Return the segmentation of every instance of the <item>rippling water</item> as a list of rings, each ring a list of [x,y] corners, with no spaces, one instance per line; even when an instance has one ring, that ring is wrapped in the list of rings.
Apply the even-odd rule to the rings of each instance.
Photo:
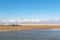
[[[21,30],[9,31],[5,31],[3,30],[4,31],[0,30],[0,40],[60,40],[60,29],[58,28],[50,29],[52,28],[48,29],[33,29],[25,30]]]

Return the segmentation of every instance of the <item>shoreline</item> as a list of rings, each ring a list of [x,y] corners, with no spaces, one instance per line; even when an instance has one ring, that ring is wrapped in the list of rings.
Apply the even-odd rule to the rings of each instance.
[[[31,29],[42,28],[60,28],[60,24],[33,24],[35,25],[31,24],[30,25],[26,25],[14,26],[4,25],[0,26],[0,30],[20,30]]]

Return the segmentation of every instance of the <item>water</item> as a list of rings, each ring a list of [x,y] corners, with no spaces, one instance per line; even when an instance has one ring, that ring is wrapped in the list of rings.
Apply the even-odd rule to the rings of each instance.
[[[4,31],[0,30],[0,40],[60,40],[60,29],[58,28],[50,29],[52,28],[48,29],[32,29],[24,30],[20,30],[8,31],[2,30]]]

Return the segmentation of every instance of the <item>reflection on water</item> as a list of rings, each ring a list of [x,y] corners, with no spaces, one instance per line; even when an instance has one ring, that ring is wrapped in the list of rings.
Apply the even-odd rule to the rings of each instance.
[[[4,31],[0,30],[0,40],[60,40],[60,29],[56,28],[54,29],[33,29],[25,30],[21,30],[9,31]]]

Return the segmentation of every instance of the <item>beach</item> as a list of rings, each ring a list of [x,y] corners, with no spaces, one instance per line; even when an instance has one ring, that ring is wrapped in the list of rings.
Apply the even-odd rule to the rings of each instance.
[[[35,25],[28,24],[30,25],[19,25],[15,26],[7,25],[1,25],[0,28],[0,40],[60,40],[60,25],[58,24],[55,25],[54,23],[54,25],[50,24],[45,25],[47,24],[42,25],[44,24],[38,24],[40,25],[34,24]]]
[[[30,29],[42,28],[60,28],[60,24],[28,24],[26,25],[19,25],[17,26],[5,25],[0,26],[0,30],[19,30]]]

